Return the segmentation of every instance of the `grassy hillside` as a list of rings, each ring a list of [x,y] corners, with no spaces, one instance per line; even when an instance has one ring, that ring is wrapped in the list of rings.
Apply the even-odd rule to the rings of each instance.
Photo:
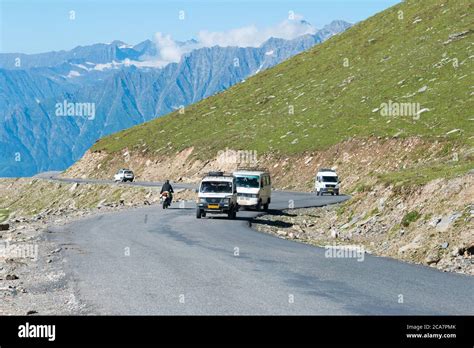
[[[154,155],[172,155],[186,148],[194,147],[193,157],[203,159],[215,156],[218,151],[227,148],[256,150],[259,155],[269,152],[283,155],[323,149],[349,138],[362,138],[371,136],[390,137],[420,136],[429,139],[445,140],[471,148],[474,144],[473,86],[472,61],[474,52],[472,38],[474,5],[468,0],[415,0],[402,3],[376,15],[318,46],[221,93],[188,107],[183,114],[177,112],[102,139],[93,146],[92,151],[105,151],[112,154],[125,148]],[[400,103],[419,103],[421,109],[428,109],[417,117],[405,116],[383,116],[379,110],[381,105],[390,101]]]

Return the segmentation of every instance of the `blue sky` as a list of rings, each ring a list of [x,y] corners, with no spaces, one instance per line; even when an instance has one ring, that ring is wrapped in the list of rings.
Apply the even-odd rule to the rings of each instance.
[[[315,27],[320,28],[334,19],[341,19],[351,22],[356,22],[369,17],[399,2],[398,0],[176,0],[30,0],[0,0],[0,52],[10,52],[33,53],[73,48],[79,45],[110,42],[114,40],[121,40],[131,44],[135,44],[146,39],[152,39],[157,31],[170,36],[175,40],[185,40],[198,37],[199,31],[223,32],[242,27],[255,26],[260,30],[274,26],[288,18],[289,11],[302,16]],[[70,20],[70,11],[75,11],[75,20]],[[180,11],[184,11],[185,20],[179,20]]]

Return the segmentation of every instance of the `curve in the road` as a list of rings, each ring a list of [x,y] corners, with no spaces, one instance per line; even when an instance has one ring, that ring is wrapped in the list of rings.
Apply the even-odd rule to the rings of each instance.
[[[354,258],[327,258],[324,249],[282,239],[250,229],[249,224],[257,212],[239,212],[238,220],[218,218],[196,220],[194,216],[194,206],[190,204],[184,210],[179,208],[163,210],[155,206],[96,216],[51,229],[55,242],[75,246],[64,251],[67,266],[76,281],[79,298],[88,303],[94,312],[104,314],[322,314],[470,314],[474,312],[472,290],[474,283],[474,277],[439,272],[431,268],[368,255],[361,262]],[[272,209],[285,209],[292,201],[294,207],[320,206],[340,202],[348,197],[318,197],[314,194],[274,191]]]

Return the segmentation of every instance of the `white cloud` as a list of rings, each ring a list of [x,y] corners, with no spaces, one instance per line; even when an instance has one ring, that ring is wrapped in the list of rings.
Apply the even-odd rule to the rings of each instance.
[[[191,51],[194,49],[202,47],[202,45],[194,43],[182,44],[178,43],[172,39],[171,35],[166,35],[158,31],[155,35],[154,39],[158,53],[157,57],[146,57],[144,61],[140,62],[133,61],[131,64],[140,67],[161,67],[165,66],[170,63],[176,63],[180,61],[182,55]]]
[[[170,35],[165,35],[158,31],[155,35],[155,40],[160,57],[163,61],[172,62],[179,62],[180,59],[183,52],[176,42],[172,39]]]
[[[183,55],[195,49],[206,47],[218,46],[225,47],[229,46],[248,47],[258,47],[267,40],[272,37],[290,40],[302,35],[315,33],[316,29],[308,23],[303,21],[303,17],[295,14],[294,19],[287,19],[274,26],[262,29],[260,29],[253,25],[243,27],[221,32],[213,32],[205,30],[201,31],[197,34],[197,43],[193,42],[182,44],[178,43],[169,35],[157,32],[154,37],[158,53],[157,57],[145,57],[144,61],[140,62],[133,61],[129,64],[139,67],[163,67],[170,63],[178,63]],[[108,66],[105,68],[114,68]]]
[[[296,15],[293,20],[288,19],[283,21],[275,26],[263,29],[259,29],[253,25],[222,32],[218,32],[200,31],[198,34],[198,40],[201,45],[207,47],[215,46],[216,45],[224,47],[228,46],[249,47],[258,47],[267,40],[272,37],[290,40],[302,35],[315,33],[316,29],[308,23],[302,20],[302,16]]]

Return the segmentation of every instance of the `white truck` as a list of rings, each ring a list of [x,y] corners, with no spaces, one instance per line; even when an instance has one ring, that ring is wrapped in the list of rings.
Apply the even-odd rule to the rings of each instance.
[[[315,180],[315,190],[317,195],[321,197],[324,193],[328,193],[332,195],[339,195],[340,191],[340,181],[336,172],[332,169],[322,168],[317,172]]]
[[[220,172],[211,172],[201,180],[198,191],[198,198],[196,210],[196,218],[206,217],[207,214],[227,214],[228,218],[235,219],[238,209],[236,183],[235,177],[231,175]]]
[[[269,205],[271,202],[271,179],[270,174],[266,169],[250,168],[239,168],[232,174],[236,178],[237,192],[237,200],[239,207],[253,208],[260,211],[261,209],[268,210]]]

